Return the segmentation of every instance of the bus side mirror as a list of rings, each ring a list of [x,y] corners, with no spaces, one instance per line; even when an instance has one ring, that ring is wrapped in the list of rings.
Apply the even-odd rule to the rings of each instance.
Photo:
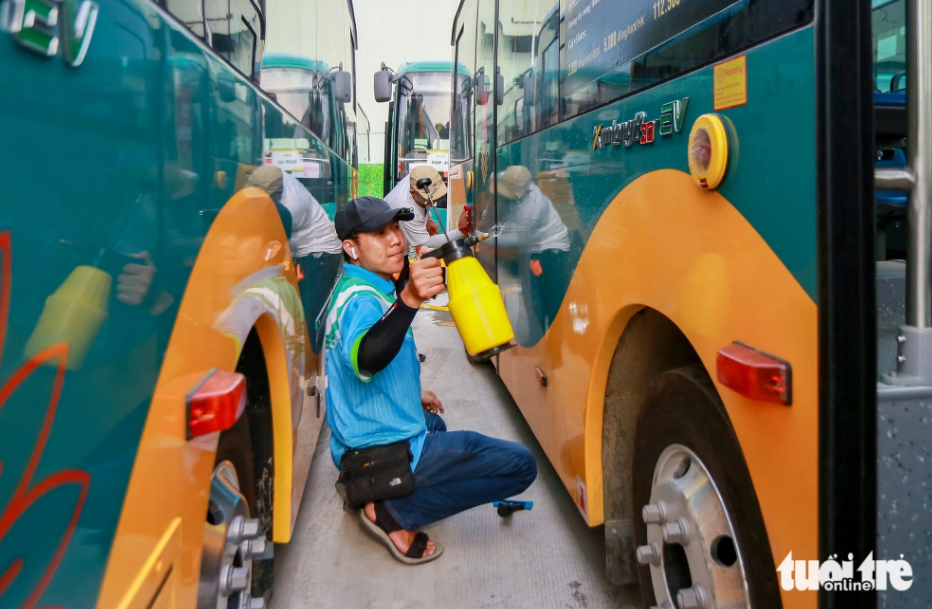
[[[380,103],[390,101],[392,97],[392,90],[391,73],[387,70],[380,70],[374,74],[374,92],[375,100]]]
[[[504,100],[504,76],[502,75],[499,67],[496,67],[495,95],[496,105],[502,105]]]
[[[333,75],[333,87],[335,99],[339,102],[348,103],[352,101],[352,78],[349,72],[339,69]]]
[[[536,101],[537,79],[536,75],[530,74],[523,78],[524,106],[529,107],[533,107]]]

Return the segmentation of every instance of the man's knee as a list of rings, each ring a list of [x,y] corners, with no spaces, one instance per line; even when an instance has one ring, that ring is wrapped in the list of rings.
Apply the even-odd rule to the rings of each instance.
[[[526,488],[530,486],[536,478],[538,472],[536,462],[530,449],[521,444],[516,444],[517,448],[515,452],[516,468],[516,473],[519,480],[524,484]]]
[[[501,455],[511,464],[511,478],[515,481],[516,485],[521,485],[522,489],[516,492],[520,492],[529,487],[536,478],[538,470],[534,456],[531,450],[525,445],[515,442],[507,442],[505,445],[505,454]]]

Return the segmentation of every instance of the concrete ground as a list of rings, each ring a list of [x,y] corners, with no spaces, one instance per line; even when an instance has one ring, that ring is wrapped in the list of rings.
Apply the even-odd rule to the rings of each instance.
[[[393,560],[387,549],[363,531],[357,516],[346,513],[333,485],[338,475],[329,455],[329,429],[323,428],[291,543],[275,547],[275,592],[270,609],[341,608],[404,609],[418,607],[440,607],[446,609],[498,607],[517,609],[640,607],[638,590],[611,586],[605,573],[603,527],[588,529],[508,392],[491,366],[471,366],[466,359],[461,340],[447,312],[422,309],[415,320],[414,329],[418,349],[428,357],[422,365],[422,385],[438,394],[446,409],[444,417],[450,430],[466,429],[527,444],[535,452],[540,476],[521,498],[534,502],[533,509],[502,520],[491,505],[478,507],[427,527],[426,532],[445,546],[443,557],[426,565],[410,567]]]

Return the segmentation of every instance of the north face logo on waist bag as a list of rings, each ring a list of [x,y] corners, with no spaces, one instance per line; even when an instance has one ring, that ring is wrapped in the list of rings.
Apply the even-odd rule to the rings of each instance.
[[[389,486],[393,487],[397,486],[401,484],[401,480],[398,476],[390,481]]]

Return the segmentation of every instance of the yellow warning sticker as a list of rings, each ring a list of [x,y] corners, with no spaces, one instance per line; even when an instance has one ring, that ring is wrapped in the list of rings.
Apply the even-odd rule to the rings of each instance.
[[[747,104],[747,86],[746,55],[741,56],[714,66],[714,109],[717,111]]]

